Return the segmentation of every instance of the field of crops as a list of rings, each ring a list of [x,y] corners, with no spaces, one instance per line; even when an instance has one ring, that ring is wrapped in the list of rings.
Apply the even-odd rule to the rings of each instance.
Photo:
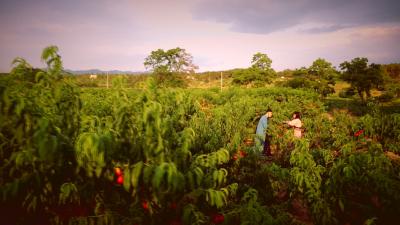
[[[217,89],[179,89],[159,88],[151,77],[143,89],[129,89],[115,83],[112,88],[81,88],[61,76],[57,63],[51,62],[47,71],[35,73],[21,63],[8,75],[0,78],[0,170],[1,224],[384,224],[395,224],[400,214],[400,114],[383,112],[379,105],[372,102],[368,104],[366,114],[355,117],[344,111],[328,111],[320,96],[312,92],[287,88],[231,88],[221,91]],[[259,118],[268,108],[274,111],[268,128],[274,156],[271,160],[263,158],[252,143]],[[304,138],[294,140],[292,131],[281,122],[289,119],[294,110],[301,112],[305,130]]]

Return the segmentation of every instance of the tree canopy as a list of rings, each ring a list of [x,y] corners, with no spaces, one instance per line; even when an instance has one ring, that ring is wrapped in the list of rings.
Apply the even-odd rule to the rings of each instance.
[[[252,63],[252,68],[258,69],[264,71],[271,70],[272,68],[271,69],[272,60],[267,56],[268,55],[263,53],[257,52],[257,53],[253,55],[251,63]]]
[[[325,59],[319,58],[318,59],[314,61],[310,67],[309,66],[308,73],[309,75],[314,76],[318,79],[323,79],[327,81],[330,84],[334,85],[335,83],[334,79],[337,74],[337,72],[330,62],[326,61]]]
[[[164,51],[162,48],[151,52],[149,56],[145,58],[144,65],[146,69],[150,69],[156,73],[161,72],[166,73],[164,72],[187,73],[192,73],[198,68],[193,62],[193,56],[184,49],[178,47]]]
[[[373,64],[368,65],[368,58],[361,58],[357,57],[350,62],[346,61],[339,65],[342,70],[342,79],[350,83],[352,88],[356,90],[362,101],[364,101],[364,94],[366,94],[366,98],[369,98],[371,95],[370,91],[373,88],[383,84],[384,80],[383,79],[383,75],[384,71],[381,65],[372,63]]]
[[[294,79],[288,81],[284,84],[293,88],[301,88],[312,89],[318,93],[323,97],[326,97],[327,95],[335,92],[334,87],[335,83],[334,79],[338,73],[331,63],[321,58],[317,58],[312,64],[309,68],[303,67],[296,69],[293,73]]]
[[[276,76],[276,72],[271,68],[272,61],[266,54],[258,52],[253,55],[251,62],[251,67],[244,69],[238,69],[233,71],[233,83],[243,85],[252,84],[256,86],[262,86],[266,83],[272,83],[272,78]]]

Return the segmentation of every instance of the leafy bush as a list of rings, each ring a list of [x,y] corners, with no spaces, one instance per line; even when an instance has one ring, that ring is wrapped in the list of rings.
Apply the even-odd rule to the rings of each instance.
[[[232,83],[235,84],[244,85],[253,84],[256,86],[262,86],[264,85],[272,82],[272,78],[275,76],[273,71],[266,71],[257,69],[250,67],[252,68],[244,69],[240,69],[234,70],[232,76],[233,78]]]
[[[399,166],[397,161],[386,156],[390,150],[393,157],[399,152],[400,120],[399,114],[388,114],[372,103],[366,106],[368,114],[361,117],[351,117],[345,112],[328,113],[317,92],[280,87],[276,88],[229,89],[222,91],[217,89],[197,90],[162,88],[156,78],[149,79],[143,90],[126,89],[122,80],[109,89],[93,88],[81,89],[63,77],[61,59],[52,46],[43,55],[48,68],[32,74],[29,66],[21,60],[11,74],[0,78],[0,164],[0,209],[7,217],[2,222],[9,224],[249,224],[256,222],[262,224],[298,224],[302,222],[320,224],[362,224],[367,221],[388,224],[398,217],[400,197]],[[268,125],[274,156],[273,161],[262,158],[251,143],[258,120],[271,107],[274,114]],[[291,131],[281,123],[289,119],[294,111],[301,111],[305,131],[303,139],[295,139]],[[309,219],[300,221],[296,212],[296,207]]]

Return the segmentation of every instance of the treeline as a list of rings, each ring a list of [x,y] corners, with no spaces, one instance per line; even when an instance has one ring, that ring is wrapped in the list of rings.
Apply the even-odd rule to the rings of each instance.
[[[304,67],[294,70],[285,70],[278,73],[278,76],[288,77],[290,80],[278,82],[278,85],[296,88],[302,88],[314,90],[319,93],[324,97],[335,92],[334,86],[336,82],[341,80],[349,83],[350,87],[342,91],[339,95],[341,97],[350,97],[357,94],[363,102],[371,97],[371,90],[376,89],[383,92],[382,96],[380,96],[380,100],[385,101],[398,97],[400,97],[400,84],[399,80],[400,76],[400,64],[395,64],[381,65],[372,63],[368,65],[368,58],[356,58],[348,62],[346,61],[341,64],[339,70],[332,66],[332,64],[323,59],[318,59],[308,68]]]
[[[135,75],[98,75],[94,78],[89,75],[73,75],[63,71],[66,78],[71,80],[81,87],[109,87],[117,85],[135,88],[143,88],[146,80],[149,76],[153,76],[158,86],[163,87],[175,87],[184,88],[201,83],[209,84],[215,82],[223,77],[225,86],[265,87],[267,85],[272,83],[276,86],[290,87],[297,89],[305,89],[316,92],[322,97],[326,97],[331,94],[335,93],[335,83],[340,80],[349,83],[350,87],[340,92],[339,96],[344,98],[356,95],[364,102],[371,98],[371,90],[376,89],[383,93],[378,99],[382,101],[389,101],[400,96],[400,63],[395,63],[384,65],[369,62],[368,58],[355,58],[350,61],[346,61],[340,64],[338,68],[334,67],[330,62],[322,58],[317,59],[308,67],[303,67],[293,70],[285,70],[277,72],[271,67],[272,61],[267,54],[258,52],[254,54],[250,61],[250,66],[247,68],[239,68],[230,70],[195,73],[198,66],[194,64],[192,55],[182,48],[177,47],[169,50],[158,49],[153,51],[144,59],[144,65],[151,73]],[[29,65],[30,71],[25,72],[26,79],[34,79],[34,77],[41,69],[34,68]],[[18,63],[25,65],[24,59],[18,58],[12,63]]]

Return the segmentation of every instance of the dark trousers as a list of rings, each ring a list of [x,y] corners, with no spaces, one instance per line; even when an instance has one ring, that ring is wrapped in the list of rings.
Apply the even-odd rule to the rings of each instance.
[[[271,136],[270,136],[267,134],[266,134],[264,143],[263,148],[263,155],[270,156],[272,156],[270,145],[270,142]]]

